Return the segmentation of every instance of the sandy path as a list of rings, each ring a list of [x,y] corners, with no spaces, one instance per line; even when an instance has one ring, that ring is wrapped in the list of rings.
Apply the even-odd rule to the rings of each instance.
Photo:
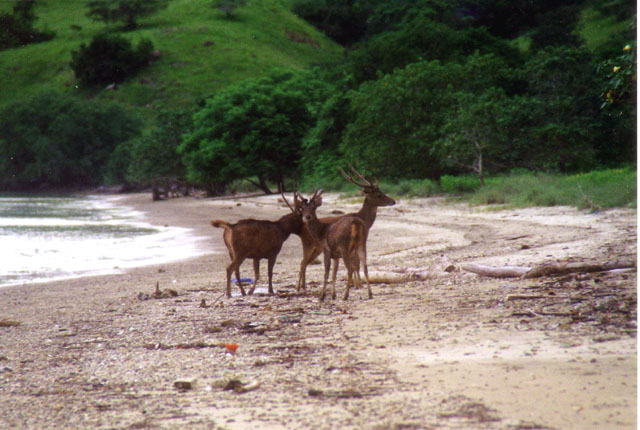
[[[274,196],[233,200],[183,199],[152,203],[146,195],[125,196],[122,202],[146,212],[152,224],[191,227],[210,254],[193,260],[132,270],[125,274],[0,289],[0,319],[16,320],[20,325],[0,328],[0,428],[48,428],[338,429],[635,429],[637,388],[636,273],[627,271],[523,280],[482,278],[459,270],[444,271],[469,262],[498,265],[531,265],[547,262],[598,262],[636,259],[637,249],[636,210],[615,210],[592,214],[562,207],[503,211],[472,210],[464,205],[446,205],[439,199],[414,199],[381,210],[369,237],[369,267],[376,273],[428,270],[427,279],[373,285],[374,300],[363,300],[365,293],[356,290],[349,301],[318,303],[322,266],[310,265],[306,279],[314,281],[303,295],[294,294],[301,248],[296,236],[286,242],[273,274],[278,297],[255,296],[216,300],[224,290],[224,269],[228,258],[219,231],[208,225],[210,218],[234,220],[249,216],[272,219],[287,213]],[[329,194],[320,212],[357,210],[360,199],[339,199]],[[144,300],[156,283],[177,290],[178,297]],[[256,389],[242,394],[223,388],[234,379]],[[195,381],[191,390],[177,390],[173,383],[181,377]],[[240,344],[237,355],[227,354],[225,343]],[[242,276],[252,276],[250,263],[243,264]],[[539,298],[510,300],[516,295]]]

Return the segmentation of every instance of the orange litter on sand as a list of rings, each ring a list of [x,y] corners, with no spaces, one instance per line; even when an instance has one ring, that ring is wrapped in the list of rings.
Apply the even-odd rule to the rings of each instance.
[[[237,349],[239,345],[237,344],[226,344],[225,346],[228,353],[235,354]]]

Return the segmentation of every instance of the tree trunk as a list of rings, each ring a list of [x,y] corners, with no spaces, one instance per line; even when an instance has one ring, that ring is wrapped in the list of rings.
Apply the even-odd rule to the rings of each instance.
[[[265,192],[265,194],[269,195],[273,194],[266,183],[266,182],[263,177],[259,176],[258,177],[259,182],[256,182],[250,179],[247,179],[248,181],[258,188]]]
[[[483,157],[482,148],[478,141],[474,139],[474,144],[477,150],[477,164],[476,171],[478,175],[480,180],[481,186],[485,185],[484,177],[483,164]]]

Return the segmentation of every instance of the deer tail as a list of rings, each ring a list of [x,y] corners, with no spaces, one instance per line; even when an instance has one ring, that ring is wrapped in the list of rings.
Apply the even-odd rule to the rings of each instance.
[[[352,223],[351,228],[351,236],[349,252],[350,255],[355,255],[358,251],[359,246],[360,248],[360,243],[363,239],[363,233],[360,225],[356,223]]]
[[[212,227],[223,228],[226,230],[231,230],[231,227],[229,223],[225,221],[221,220],[212,220],[211,223]]]

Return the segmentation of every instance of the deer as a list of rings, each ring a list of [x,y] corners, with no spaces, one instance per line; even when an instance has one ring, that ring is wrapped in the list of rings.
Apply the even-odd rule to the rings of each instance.
[[[357,171],[350,164],[349,166],[354,176],[349,175],[341,168],[338,169],[344,178],[361,189],[361,192],[365,197],[362,207],[358,212],[345,215],[359,218],[364,222],[365,230],[365,234],[364,239],[366,244],[369,231],[374,223],[376,218],[378,207],[391,206],[395,205],[396,201],[383,193],[379,188],[377,180],[374,185]],[[323,252],[320,244],[315,240],[304,223],[300,236],[303,249],[303,257],[301,261],[299,275],[296,290],[306,289],[306,267]],[[331,224],[341,218],[340,216],[319,218],[319,221],[324,224]],[[365,276],[367,270],[365,266]]]
[[[336,278],[340,258],[342,258],[347,271],[347,283],[344,295],[344,300],[348,299],[352,279],[356,288],[361,287],[362,283],[359,272],[360,261],[363,263],[369,299],[373,298],[366,266],[366,229],[364,221],[355,216],[344,216],[331,223],[323,223],[316,217],[316,210],[322,203],[321,196],[324,190],[316,190],[313,196],[308,200],[302,197],[296,201],[302,209],[302,222],[314,240],[320,244],[324,257],[324,281],[320,301],[324,301],[331,263],[333,260],[332,285],[332,299],[336,299]]]
[[[251,219],[242,219],[233,224],[227,222],[223,220],[211,220],[211,226],[224,229],[223,240],[228,250],[231,262],[226,269],[226,296],[231,298],[231,274],[235,272],[238,286],[242,295],[247,295],[240,279],[239,270],[240,266],[245,259],[249,258],[253,259],[254,275],[254,280],[248,294],[253,295],[259,276],[259,263],[261,259],[268,259],[268,289],[269,295],[273,295],[272,276],[277,257],[284,243],[292,233],[300,236],[302,225],[302,214],[300,204],[297,200],[297,193],[294,194],[294,207],[290,205],[281,190],[282,196],[292,212],[275,221]]]

